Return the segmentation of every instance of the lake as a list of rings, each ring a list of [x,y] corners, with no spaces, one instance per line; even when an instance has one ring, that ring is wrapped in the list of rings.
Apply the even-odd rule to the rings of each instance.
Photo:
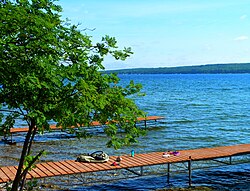
[[[162,121],[148,130],[147,136],[139,138],[139,143],[132,146],[123,148],[118,150],[108,149],[104,146],[107,139],[102,133],[102,128],[96,128],[95,137],[87,140],[78,140],[59,133],[49,133],[44,136],[38,135],[34,144],[34,150],[38,151],[44,148],[49,152],[42,160],[54,160],[75,159],[78,154],[88,152],[92,152],[98,150],[103,150],[112,155],[129,154],[132,148],[137,153],[156,151],[191,149],[199,148],[249,143],[250,139],[250,74],[177,74],[173,75],[167,74],[146,74],[138,75],[129,74],[120,76],[122,84],[127,84],[131,80],[144,85],[142,90],[146,95],[142,97],[133,98],[138,105],[142,110],[146,111],[148,115],[154,115],[166,117]],[[247,190],[250,185],[250,163],[238,165],[214,168],[199,172],[199,177],[194,170],[193,180],[194,186],[208,186],[213,187],[217,190]],[[71,190],[152,190],[160,188],[167,188],[166,176],[154,176],[123,180],[115,182],[84,187],[71,188]],[[1,155],[0,164],[16,164],[16,160],[19,156],[22,142],[24,138],[21,136],[16,136],[17,144],[16,146],[5,145],[1,144],[0,151]],[[186,186],[186,174],[179,174],[171,179],[171,186],[176,187],[182,187]]]

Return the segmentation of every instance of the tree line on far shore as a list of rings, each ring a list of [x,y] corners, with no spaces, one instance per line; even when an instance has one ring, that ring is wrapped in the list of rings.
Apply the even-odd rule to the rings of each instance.
[[[207,65],[191,66],[171,67],[148,68],[135,68],[131,69],[111,70],[105,71],[105,73],[109,73],[128,74],[215,74],[236,73],[250,73],[250,63],[235,63],[233,64],[211,64]]]

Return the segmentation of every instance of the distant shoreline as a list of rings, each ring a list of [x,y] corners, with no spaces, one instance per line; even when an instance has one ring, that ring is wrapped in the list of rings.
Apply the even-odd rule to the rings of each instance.
[[[104,71],[104,73],[108,73],[129,74],[245,74],[250,73],[250,63],[236,63],[232,64],[212,64],[195,66],[191,66],[171,67],[149,68],[136,68],[130,69],[110,70]]]

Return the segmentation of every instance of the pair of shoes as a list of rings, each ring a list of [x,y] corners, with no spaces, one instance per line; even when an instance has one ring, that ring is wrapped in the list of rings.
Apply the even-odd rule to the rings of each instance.
[[[172,151],[174,152],[170,152],[170,155],[179,156],[180,154],[180,152],[176,151]]]
[[[167,158],[171,156],[171,155],[175,156],[179,156],[180,154],[180,152],[176,151],[167,151],[169,152],[164,152],[162,156],[163,158]]]
[[[164,158],[166,158],[171,157],[169,156],[171,155],[166,152],[164,152],[162,156]]]

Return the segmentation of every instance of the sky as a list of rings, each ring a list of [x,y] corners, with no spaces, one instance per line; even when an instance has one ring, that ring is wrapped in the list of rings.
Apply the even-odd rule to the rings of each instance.
[[[79,29],[87,29],[84,32],[91,36],[94,42],[100,41],[103,36],[108,35],[116,38],[119,48],[131,47],[134,54],[125,61],[116,61],[110,57],[105,58],[104,65],[107,70],[115,69],[136,68],[148,68],[185,66],[224,63],[250,63],[250,0],[59,0],[58,4],[63,7],[62,17],[70,19],[73,24],[80,24]]]

